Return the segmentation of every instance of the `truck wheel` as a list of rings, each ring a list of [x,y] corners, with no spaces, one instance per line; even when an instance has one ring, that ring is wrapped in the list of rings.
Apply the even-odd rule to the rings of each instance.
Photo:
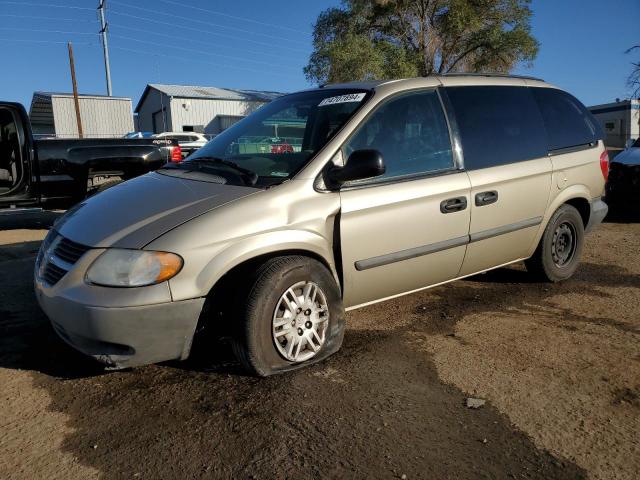
[[[273,258],[261,265],[250,279],[247,288],[237,304],[242,315],[232,343],[235,354],[243,367],[251,373],[260,376],[265,376],[295,369],[320,361],[339,350],[344,336],[344,312],[339,289],[331,273],[320,262],[304,256],[283,256]]]
[[[570,278],[575,272],[578,266],[584,242],[584,227],[582,218],[576,208],[570,205],[563,204],[552,216],[533,256],[524,262],[528,271],[541,281],[558,282]]]

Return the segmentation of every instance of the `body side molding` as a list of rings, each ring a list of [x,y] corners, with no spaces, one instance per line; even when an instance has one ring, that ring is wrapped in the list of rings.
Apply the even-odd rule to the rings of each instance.
[[[402,261],[426,255],[461,246],[530,227],[536,226],[542,223],[543,216],[527,219],[522,221],[475,233],[431,244],[416,247],[391,253],[356,261],[354,265],[357,271],[361,271]]]

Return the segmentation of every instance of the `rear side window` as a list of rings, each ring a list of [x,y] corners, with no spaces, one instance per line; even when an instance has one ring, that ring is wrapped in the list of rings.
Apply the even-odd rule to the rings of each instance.
[[[465,168],[469,170],[485,168],[543,157],[547,155],[547,143],[544,124],[537,105],[530,90],[525,87],[497,86],[475,86],[473,87],[450,87],[446,89],[455,114],[460,132],[464,156]]]
[[[563,91],[549,88],[531,88],[537,101],[545,123],[549,141],[549,150],[555,150],[583,145],[595,142],[602,136],[599,126],[591,114],[579,101],[569,94]]]

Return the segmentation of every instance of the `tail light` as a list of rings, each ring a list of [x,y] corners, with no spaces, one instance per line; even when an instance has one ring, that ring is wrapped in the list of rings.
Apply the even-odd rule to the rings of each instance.
[[[171,162],[178,163],[182,161],[182,156],[181,147],[179,146],[175,146],[171,147]]]
[[[601,153],[600,158],[600,166],[602,173],[603,176],[606,182],[608,180],[609,172],[609,160],[608,153],[606,150]]]

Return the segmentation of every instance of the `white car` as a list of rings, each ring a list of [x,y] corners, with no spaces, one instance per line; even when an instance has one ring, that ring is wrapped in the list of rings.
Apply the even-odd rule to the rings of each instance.
[[[204,134],[193,132],[164,132],[154,135],[155,138],[168,138],[177,140],[182,151],[182,158],[185,158],[205,145],[208,141]]]

